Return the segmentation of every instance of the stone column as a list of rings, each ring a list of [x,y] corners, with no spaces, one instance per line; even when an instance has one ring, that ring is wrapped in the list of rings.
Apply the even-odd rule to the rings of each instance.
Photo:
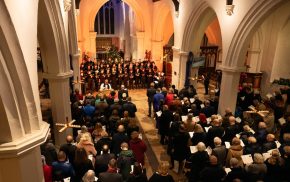
[[[152,40],[152,58],[155,62],[157,67],[158,67],[158,69],[162,71],[163,67],[163,47],[162,43],[163,43],[162,41]]]
[[[80,66],[79,62],[80,54],[73,54],[72,57],[72,61],[73,71],[74,69],[73,73],[73,77],[74,79],[73,78],[74,81],[78,82],[82,81],[80,79]],[[82,89],[81,88],[81,84],[79,83],[75,83],[74,86],[74,90],[77,89],[79,89],[80,93]]]
[[[46,139],[49,133],[49,125],[43,121],[40,125],[40,130],[36,130],[29,134],[25,135],[21,138],[12,142],[6,143],[0,145],[0,181],[6,182],[10,181],[24,182],[44,182],[43,173],[41,159],[40,149],[39,145],[43,143]]]
[[[221,66],[220,68],[222,71],[222,78],[219,102],[219,106],[218,111],[220,114],[224,114],[226,108],[230,108],[233,113],[235,111],[237,98],[239,81],[240,79],[240,73],[245,69],[244,67],[238,68],[234,68],[232,69],[227,67]]]
[[[136,32],[137,49],[137,60],[142,59],[143,59],[145,55],[144,44],[144,36],[145,32]]]
[[[90,32],[89,35],[89,43],[90,47],[89,50],[91,58],[96,58],[96,38],[97,32]]]
[[[66,129],[64,132],[60,133],[57,131],[61,128],[55,126],[55,123],[66,123],[66,118],[68,118],[68,121],[71,121],[71,115],[70,100],[69,79],[69,78],[74,75],[72,71],[66,73],[52,74],[44,74],[43,76],[48,79],[49,83],[49,87],[51,102],[53,121],[53,130],[55,141],[56,146],[60,146],[61,144],[65,143],[66,136],[69,134],[72,134],[72,129]]]
[[[181,49],[174,47],[173,48],[173,55],[172,72],[173,70],[172,77],[172,84],[174,84],[175,85],[177,89],[181,89],[184,87],[186,72],[186,64],[188,57],[188,52],[182,51],[179,50]]]

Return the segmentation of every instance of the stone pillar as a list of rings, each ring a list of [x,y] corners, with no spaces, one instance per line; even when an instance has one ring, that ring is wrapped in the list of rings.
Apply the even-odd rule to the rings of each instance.
[[[158,67],[158,69],[162,71],[163,67],[163,45],[162,43],[164,42],[160,41],[152,40],[152,58],[155,62],[157,67]]]
[[[73,71],[74,69],[73,74],[73,76],[74,80],[73,78],[74,81],[79,82],[81,81],[80,76],[80,66],[79,61],[80,55],[79,53],[77,54],[73,54],[72,57],[72,61]],[[81,84],[79,83],[75,83],[74,86],[74,90],[77,89],[79,89],[80,93],[82,89],[81,88]]]
[[[174,84],[175,85],[177,89],[181,89],[184,87],[186,72],[186,64],[188,57],[188,52],[182,51],[179,50],[181,49],[174,47],[173,48],[173,55],[172,72],[173,70],[172,77],[172,84]]]
[[[44,74],[43,76],[48,79],[49,83],[49,87],[51,102],[53,121],[53,130],[55,141],[56,146],[60,146],[61,144],[65,143],[66,136],[69,134],[72,134],[72,129],[66,129],[64,132],[60,133],[57,131],[61,128],[55,126],[55,123],[66,123],[66,118],[68,118],[68,121],[71,121],[71,115],[70,100],[69,79],[69,78],[74,75],[72,71],[66,73],[52,74]]]
[[[90,47],[89,50],[91,58],[96,58],[96,38],[97,32],[90,32],[89,35],[89,43]]]
[[[237,96],[238,92],[238,88],[240,77],[240,73],[244,70],[244,66],[243,68],[233,68],[233,69],[221,66],[222,74],[222,78],[219,102],[219,106],[218,111],[220,114],[224,114],[226,108],[230,108],[234,114],[234,112],[236,107]]]
[[[144,44],[144,36],[145,32],[136,32],[137,49],[137,60],[142,59],[143,59],[145,55]]]
[[[39,145],[43,143],[46,139],[49,133],[49,125],[43,121],[40,126],[40,130],[36,130],[31,133],[24,136],[21,139],[6,143],[0,145],[0,181],[6,182],[10,181],[24,182],[44,182],[42,166],[41,158],[40,149]]]

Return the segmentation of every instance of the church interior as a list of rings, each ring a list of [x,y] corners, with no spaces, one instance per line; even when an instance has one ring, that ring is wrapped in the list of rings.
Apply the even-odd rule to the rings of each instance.
[[[35,182],[70,181],[74,182],[165,181],[290,181],[290,4],[290,0],[28,0],[24,1],[10,0],[0,0],[0,121],[0,182]]]

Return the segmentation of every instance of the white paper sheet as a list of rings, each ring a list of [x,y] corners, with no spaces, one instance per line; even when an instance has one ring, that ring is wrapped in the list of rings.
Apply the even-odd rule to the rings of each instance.
[[[225,168],[225,172],[228,174],[230,171],[231,173],[231,169],[229,168]]]
[[[162,114],[162,111],[159,111],[157,112],[156,113],[159,118]]]
[[[196,146],[190,146],[190,150],[192,154],[197,152],[198,151]]]
[[[208,126],[210,127],[205,127],[205,130],[207,133],[212,126]]]
[[[251,154],[247,154],[249,155],[242,155],[241,157],[244,164],[249,164],[253,163],[253,160]]]
[[[241,118],[237,117],[236,120],[237,123],[241,123],[242,119],[241,121]]]
[[[190,98],[190,103],[192,103],[196,100],[194,98]]]
[[[286,121],[283,117],[279,119],[278,118],[279,123],[281,126],[285,124],[286,122]]]
[[[192,138],[194,133],[195,132],[189,132],[190,138]]]
[[[227,149],[229,149],[231,145],[230,146],[230,142],[225,142],[225,145]]]
[[[206,106],[203,104],[201,104],[200,107],[203,108]]]
[[[185,122],[187,120],[187,116],[181,116],[183,122]]]

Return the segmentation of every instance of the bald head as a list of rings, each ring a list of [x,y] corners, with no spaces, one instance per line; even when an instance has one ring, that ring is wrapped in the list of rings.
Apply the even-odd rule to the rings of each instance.
[[[73,141],[73,137],[70,135],[69,134],[66,138],[67,143],[71,144]]]
[[[123,125],[119,125],[117,129],[118,133],[119,131],[120,133],[125,131],[125,129]]]

